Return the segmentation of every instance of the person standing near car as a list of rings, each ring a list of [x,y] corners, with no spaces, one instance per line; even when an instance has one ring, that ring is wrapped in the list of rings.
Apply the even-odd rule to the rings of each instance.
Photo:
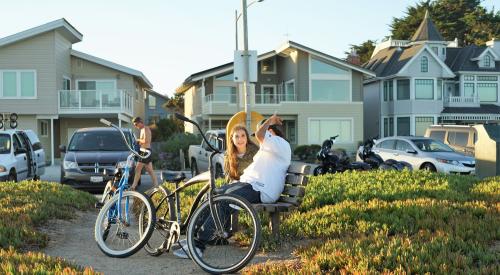
[[[136,165],[134,179],[133,183],[130,189],[135,190],[139,181],[143,167],[145,167],[152,179],[153,184],[153,188],[159,187],[156,176],[154,173],[152,163],[152,157],[151,142],[152,134],[150,128],[144,124],[143,120],[139,117],[135,117],[132,122],[135,127],[140,130],[140,135],[137,141],[140,147],[140,155],[145,156],[149,151],[150,155],[146,158],[139,158]]]

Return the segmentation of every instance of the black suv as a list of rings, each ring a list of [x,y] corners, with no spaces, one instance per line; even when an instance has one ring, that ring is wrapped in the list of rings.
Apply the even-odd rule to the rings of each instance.
[[[67,148],[63,145],[60,146],[60,151],[65,154],[64,158],[61,164],[61,183],[70,185],[75,188],[97,191],[103,191],[107,181],[113,177],[116,167],[121,168],[125,167],[127,157],[130,153],[119,131],[113,128],[107,127],[97,127],[95,128],[83,128],[76,131],[73,135]],[[135,146],[135,137],[130,129],[122,129],[130,146]],[[134,175],[134,166],[130,172],[129,184],[131,186]]]

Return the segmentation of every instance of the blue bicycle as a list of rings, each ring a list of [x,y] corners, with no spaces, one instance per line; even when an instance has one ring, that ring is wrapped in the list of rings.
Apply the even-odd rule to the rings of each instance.
[[[101,123],[119,130],[131,153],[127,158],[126,164],[124,168],[117,168],[114,179],[107,185],[101,201],[95,205],[100,211],[97,217],[95,225],[95,239],[98,246],[105,255],[112,257],[123,258],[133,255],[145,245],[153,233],[156,221],[156,210],[150,198],[140,192],[127,190],[130,171],[134,161],[134,157],[145,158],[149,156],[150,152],[142,155],[132,149],[121,129],[105,119],[101,119]]]

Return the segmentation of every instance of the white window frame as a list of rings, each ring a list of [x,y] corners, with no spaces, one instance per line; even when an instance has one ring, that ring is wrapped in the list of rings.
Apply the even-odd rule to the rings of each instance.
[[[48,137],[48,131],[49,127],[48,125],[48,121],[42,120],[40,120],[40,137]],[[44,131],[44,127],[45,129],[45,134]]]
[[[260,87],[261,100],[262,100],[264,93],[264,88],[268,88],[269,87],[273,88],[274,92],[274,96],[277,102],[278,98],[277,85],[273,84],[261,84]],[[257,95],[255,95],[255,97],[254,101],[256,105],[279,105],[278,101],[277,103],[257,103],[256,98]]]
[[[313,144],[311,140],[310,129],[311,121],[313,120],[326,121],[324,120],[337,121],[345,121],[347,120],[351,122],[351,140],[346,142],[338,141],[337,140],[336,144],[350,144],[354,143],[354,127],[355,129],[354,121],[354,117],[310,117],[308,118],[307,129],[307,136],[308,144]],[[324,141],[320,141],[320,143],[322,142]]]
[[[276,56],[275,56],[268,58],[261,61],[260,68],[261,75],[262,74],[276,74],[277,70],[277,65]],[[263,68],[263,61],[267,60],[272,60],[273,64],[273,71],[264,71]]]
[[[284,92],[283,97],[284,95],[285,99],[288,94],[287,85],[291,83],[295,84],[293,86],[293,93],[292,93],[294,96],[294,100],[292,101],[297,101],[297,96],[295,92],[296,90],[296,86],[295,79],[291,79],[285,82]]]
[[[348,68],[344,69],[349,72],[345,75],[337,74],[312,74],[312,57],[309,53],[308,59],[309,73],[309,95],[308,102],[313,103],[352,103],[352,69]],[[349,92],[348,101],[312,101],[312,80],[349,80]],[[333,66],[337,66],[328,63],[321,59],[315,58],[319,61]]]
[[[413,82],[413,87],[414,95],[413,99],[416,100],[435,100],[437,99],[436,88],[437,82],[435,78],[414,78],[412,82]],[[432,98],[417,98],[416,95],[416,84],[417,80],[432,80],[433,82],[433,86],[432,84],[433,90],[433,94]],[[410,99],[411,97],[411,93],[410,94]],[[411,91],[411,87],[410,90]]]
[[[71,78],[65,75],[63,75],[63,80],[69,80],[69,85],[70,83],[69,88],[70,91],[71,89],[71,85],[72,83]],[[64,89],[66,87],[63,87],[63,91]],[[63,82],[64,84],[64,81]]]
[[[14,70],[7,69],[3,70],[0,70],[0,99],[37,99],[37,70]],[[32,97],[22,97],[21,94],[21,78],[20,76],[21,72],[30,72],[34,73],[34,96]],[[4,97],[3,94],[3,73],[6,72],[12,72],[16,73],[16,91],[17,93],[15,97]]]

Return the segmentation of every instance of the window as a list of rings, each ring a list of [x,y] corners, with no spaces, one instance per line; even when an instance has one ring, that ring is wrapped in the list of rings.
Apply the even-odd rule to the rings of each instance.
[[[473,97],[474,95],[474,83],[464,83],[464,97]]]
[[[0,97],[7,98],[36,98],[36,72],[33,70],[24,70],[20,71],[0,71],[0,83],[2,83],[0,87]]]
[[[477,76],[477,80],[480,81],[497,81],[497,76]]]
[[[324,62],[314,58],[311,58],[311,73],[314,74],[335,74],[348,75],[349,71],[330,64],[328,64]]]
[[[290,143],[295,144],[297,143],[296,136],[296,121],[294,120],[284,120],[283,123],[284,128],[285,132],[286,138],[289,142]]]
[[[421,59],[421,72],[428,72],[428,58],[426,56],[422,56]]]
[[[295,82],[294,80],[290,80],[285,83],[285,92],[284,99],[281,100],[283,101],[294,101],[296,100],[295,95]]]
[[[432,51],[437,55],[438,55],[438,47],[431,47]]]
[[[384,101],[392,101],[393,99],[393,81],[391,80],[387,80],[389,81],[384,81]]]
[[[468,132],[461,132],[449,131],[447,140],[449,144],[454,145],[462,146],[466,146],[468,142]]]
[[[311,80],[311,101],[350,101],[350,89],[348,80]]]
[[[474,81],[474,76],[472,75],[464,75],[464,80],[467,81]]]
[[[412,146],[407,142],[402,140],[397,140],[396,143],[395,150],[402,151],[402,152],[406,152],[406,150],[414,150]]]
[[[410,117],[398,117],[397,120],[397,135],[400,136],[409,136],[410,134]]]
[[[443,85],[442,80],[437,80],[437,99],[440,100],[442,99],[443,89]]]
[[[232,86],[215,86],[213,98],[214,101],[223,102],[236,103],[236,91],[237,93],[236,87]]]
[[[483,66],[486,67],[490,67],[491,65],[491,57],[489,55],[485,55],[484,58]]]
[[[275,74],[276,72],[276,61],[275,57],[273,57],[261,61],[261,73],[264,74]]]
[[[434,80],[432,79],[416,79],[415,82],[415,99],[434,99]]]
[[[276,92],[276,86],[274,85],[261,85],[261,90],[260,92],[256,92],[255,99],[255,103],[258,104],[278,104],[279,102]]]
[[[323,141],[329,138],[338,134],[340,136],[336,139],[340,143],[351,143],[353,138],[352,135],[353,123],[353,119],[342,119],[324,118],[318,119],[310,119],[309,124],[309,144],[322,144]]]
[[[376,147],[384,149],[387,149],[394,150],[396,141],[392,139],[388,139],[390,140],[386,140],[376,145]]]
[[[11,150],[11,142],[10,135],[6,134],[0,134],[0,154],[9,154]]]
[[[394,118],[392,117],[388,117],[390,118],[384,118],[384,137],[393,136],[394,134]]]
[[[116,88],[116,80],[77,80],[77,89],[80,90],[81,96],[81,106],[94,108],[102,106],[105,107],[113,107],[120,106],[120,96]]]
[[[415,117],[415,135],[418,136],[422,136],[424,135],[427,128],[434,123],[434,118],[432,117]]]
[[[63,83],[62,90],[71,90],[71,79],[67,77],[63,77]]]
[[[149,109],[156,109],[156,97],[150,94],[148,96],[148,105]]]
[[[430,137],[432,139],[443,142],[444,141],[445,133],[447,132],[443,131],[432,131],[431,130],[429,138]]]
[[[442,55],[445,56],[446,52],[445,53],[445,49],[443,46],[442,51]]]
[[[214,79],[216,80],[229,81],[233,81],[234,79],[234,74],[232,73],[229,74],[218,76]]]
[[[40,123],[40,136],[43,137],[48,137],[48,122],[43,120],[41,120]]]
[[[496,102],[498,99],[497,94],[498,92],[496,83],[477,83],[477,90],[480,102]]]
[[[397,80],[397,100],[409,100],[410,98],[410,80],[408,79],[404,79],[402,80]]]

